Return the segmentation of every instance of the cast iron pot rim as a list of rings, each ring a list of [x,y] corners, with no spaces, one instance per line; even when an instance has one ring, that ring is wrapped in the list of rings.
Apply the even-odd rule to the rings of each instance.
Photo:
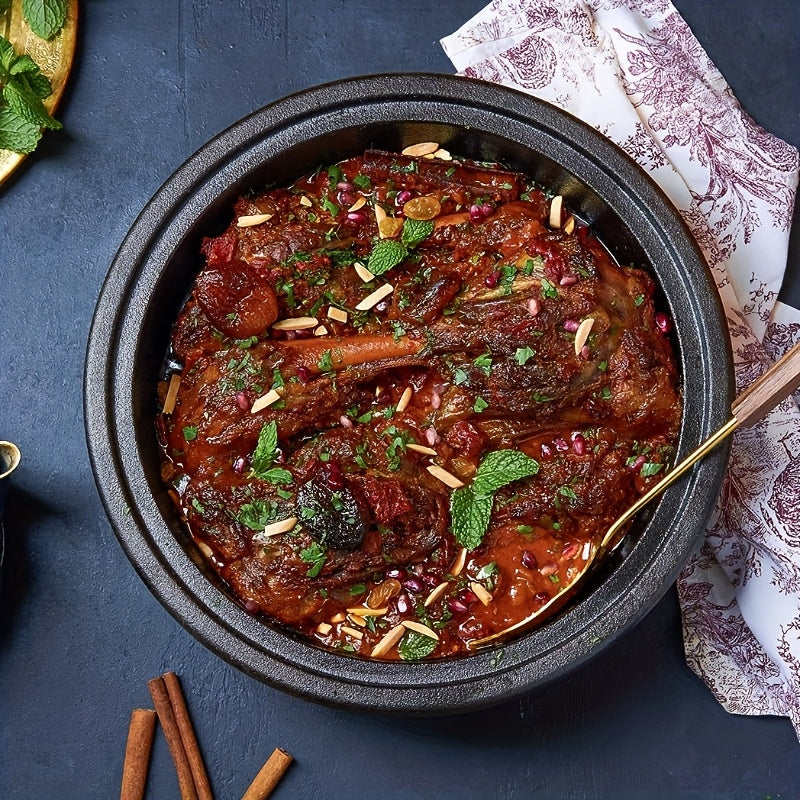
[[[349,708],[432,713],[464,711],[504,700],[551,680],[588,659],[644,616],[669,587],[701,532],[718,492],[727,459],[727,447],[703,461],[660,500],[634,549],[597,591],[545,626],[498,649],[449,660],[421,663],[372,662],[332,653],[267,626],[247,614],[202,574],[155,506],[140,457],[139,441],[131,412],[135,355],[142,345],[138,323],[153,298],[159,276],[203,203],[252,171],[271,145],[279,145],[289,132],[323,124],[342,130],[364,123],[365,115],[392,112],[375,120],[420,123],[427,119],[454,126],[451,116],[530,148],[510,135],[520,126],[529,131],[544,155],[562,164],[618,213],[627,207],[637,213],[622,216],[629,228],[646,238],[655,235],[685,272],[665,288],[675,320],[686,389],[684,417],[679,452],[685,453],[726,419],[733,391],[729,347],[716,287],[687,228],[664,194],[626,154],[590,127],[545,102],[507,88],[465,78],[423,74],[357,77],[305,90],[268,105],[229,127],[190,157],[160,188],[133,224],[110,267],[97,304],[88,343],[84,392],[86,433],[93,472],[110,521],[128,557],[154,594],[193,635],[237,667],[278,688],[312,699]]]

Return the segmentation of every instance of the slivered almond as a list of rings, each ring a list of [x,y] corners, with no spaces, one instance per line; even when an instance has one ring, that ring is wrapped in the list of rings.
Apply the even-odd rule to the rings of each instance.
[[[237,227],[243,228],[261,224],[267,221],[273,217],[273,214],[267,213],[262,214],[244,215],[237,218]]]
[[[276,536],[290,531],[294,528],[298,521],[297,517],[293,516],[282,520],[267,524],[261,534],[263,536],[267,537]]]
[[[580,323],[575,334],[574,346],[575,354],[579,356],[587,340],[594,323],[594,318],[588,317]]]
[[[271,327],[276,330],[293,331],[312,328],[318,324],[317,317],[303,316],[305,317],[287,318],[277,321]]]
[[[586,541],[584,545],[582,552],[581,557],[583,561],[588,561],[591,554],[591,542]]]
[[[457,477],[436,464],[432,464],[426,467],[427,471],[434,477],[441,481],[451,488],[455,489],[464,486],[464,483]]]
[[[377,202],[374,206],[374,213],[380,237],[384,238],[380,233],[380,227],[382,222],[387,218],[387,214],[385,210]]]
[[[328,623],[322,622],[316,627],[316,632],[324,636],[330,633],[333,627]]]
[[[452,156],[448,150],[440,148],[433,153],[435,158],[446,161],[452,161]]]
[[[323,325],[319,325],[318,327],[314,329],[313,334],[318,337],[324,336],[329,333],[328,329]]]
[[[388,613],[388,607],[373,609],[366,606],[360,606],[347,609],[348,614],[359,617],[378,616],[382,616]]]
[[[563,199],[561,195],[557,195],[552,198],[550,209],[549,220],[550,227],[556,229],[561,227],[561,220]]]
[[[371,651],[371,657],[376,658],[384,655],[402,638],[405,633],[405,628],[402,624],[398,624],[388,631],[378,643]]]
[[[362,208],[366,203],[366,197],[361,196],[347,209],[348,213],[351,212],[356,211]]]
[[[419,622],[411,620],[404,620],[401,624],[406,628],[438,641],[439,637],[437,633],[427,626]]]
[[[344,633],[353,638],[360,640],[363,638],[363,633],[358,630],[348,626],[342,626],[340,630]]]
[[[355,262],[353,266],[356,272],[360,279],[364,282],[368,282],[374,279],[375,276],[360,262]]]
[[[196,541],[197,546],[206,558],[211,559],[213,558],[213,551],[207,543],[200,541]]]
[[[564,232],[569,235],[573,233],[576,225],[575,219],[571,214],[563,226]]]
[[[450,569],[450,574],[457,577],[463,570],[466,563],[467,553],[467,548],[462,547],[455,559]]]
[[[427,160],[433,160],[435,156],[434,157],[434,153],[427,153],[421,157]]]
[[[255,400],[251,408],[251,413],[255,414],[277,402],[281,397],[281,395],[277,389],[270,389],[268,392]]]
[[[395,408],[396,412],[400,412],[404,411],[407,407],[410,401],[413,394],[413,388],[409,386],[404,389],[404,390]]]
[[[343,612],[339,612],[332,616],[330,620],[331,624],[337,624],[345,620],[346,616]]]
[[[352,615],[348,615],[349,621],[361,628],[366,627],[366,623],[364,619],[360,617]]]
[[[420,453],[433,456],[437,455],[437,451],[427,446],[414,443],[410,443],[405,446],[409,449]]]
[[[342,323],[346,323],[348,319],[348,313],[334,306],[329,306],[327,313],[327,317],[334,320]]]
[[[382,385],[378,384],[375,389],[375,394],[376,398],[381,396],[384,392],[384,388]]]
[[[492,596],[483,585],[477,582],[470,582],[470,588],[484,606],[488,606],[492,601]]]
[[[449,587],[450,583],[446,581],[437,585],[430,593],[424,601],[424,607],[428,607],[440,599],[447,591]]]
[[[401,151],[403,155],[414,157],[419,157],[435,153],[439,148],[439,144],[435,142],[422,142],[406,147]]]
[[[311,200],[306,196],[302,194],[299,201],[300,205],[307,207],[311,207],[313,205]]]
[[[175,408],[179,388],[181,380],[181,373],[173,373],[170,378],[168,387],[164,402],[162,409],[162,413],[167,414],[172,414]]]
[[[394,288],[390,283],[385,283],[370,294],[355,306],[355,309],[361,311],[368,310],[379,303],[382,300],[393,292]]]

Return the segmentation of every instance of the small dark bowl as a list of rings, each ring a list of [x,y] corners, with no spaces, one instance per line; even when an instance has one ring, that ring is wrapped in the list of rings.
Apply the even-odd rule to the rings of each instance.
[[[99,297],[88,346],[85,380],[85,419],[92,466],[107,513],[127,555],[156,596],[190,632],[227,661],[273,686],[311,699],[350,708],[426,713],[462,711],[509,699],[577,667],[643,617],[666,592],[704,527],[721,482],[728,455],[724,447],[698,465],[636,522],[625,544],[597,574],[580,599],[548,623],[496,649],[461,657],[425,663],[377,663],[331,652],[247,614],[208,567],[189,538],[159,477],[159,451],[154,430],[157,382],[173,324],[202,261],[198,253],[202,237],[220,232],[227,225],[235,197],[252,188],[286,184],[306,173],[374,146],[393,151],[419,141],[437,141],[454,153],[482,160],[502,161],[563,195],[570,208],[587,221],[620,261],[648,268],[661,288],[659,303],[672,315],[685,397],[679,452],[683,456],[726,419],[732,396],[732,369],[726,330],[714,283],[685,225],[666,197],[624,153],[592,129],[550,105],[514,91],[462,78],[427,75],[388,75],[347,80],[295,94],[250,115],[209,142],[176,171],[144,209],[120,247]]]

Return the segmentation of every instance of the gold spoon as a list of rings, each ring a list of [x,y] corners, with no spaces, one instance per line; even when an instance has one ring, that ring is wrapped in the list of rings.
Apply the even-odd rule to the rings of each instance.
[[[589,570],[609,548],[616,547],[623,538],[622,529],[639,511],[676,481],[692,466],[712,450],[740,426],[748,427],[759,420],[800,386],[800,342],[798,342],[786,354],[734,400],[731,409],[731,418],[678,464],[622,514],[608,529],[598,546],[593,546],[581,571],[568,586],[542,606],[522,620],[500,631],[479,639],[473,640],[468,645],[470,649],[476,649],[505,637],[530,625],[543,614],[554,612],[575,594]]]

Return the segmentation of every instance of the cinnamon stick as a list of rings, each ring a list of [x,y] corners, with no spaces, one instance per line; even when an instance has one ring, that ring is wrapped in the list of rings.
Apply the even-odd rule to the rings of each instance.
[[[137,708],[132,711],[129,728],[124,761],[121,785],[120,800],[143,800],[145,793],[149,764],[155,730],[156,712],[150,709]]]
[[[213,795],[204,762],[177,675],[173,672],[167,672],[162,676],[175,717],[180,736],[190,767],[199,800],[213,800]]]
[[[241,800],[266,800],[292,762],[294,758],[282,749],[276,748],[255,778]]]
[[[148,681],[148,688],[152,696],[156,711],[175,765],[181,798],[183,800],[198,800],[197,793],[192,772],[179,730],[175,714],[163,677],[158,677]]]

